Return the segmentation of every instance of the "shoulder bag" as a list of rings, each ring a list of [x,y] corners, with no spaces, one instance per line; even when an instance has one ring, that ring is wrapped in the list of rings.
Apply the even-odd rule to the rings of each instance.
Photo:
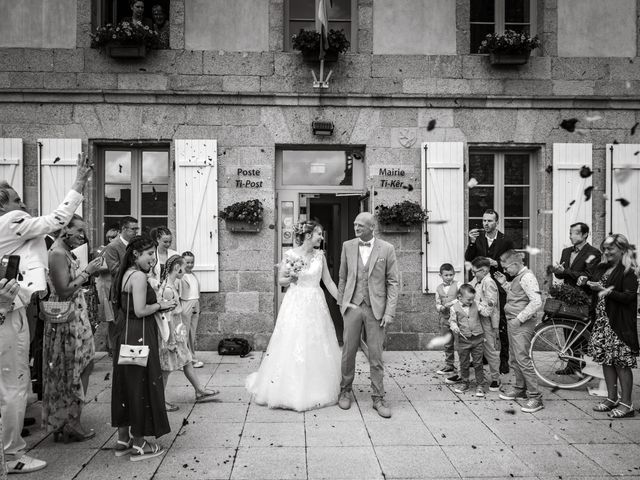
[[[130,301],[131,295],[127,292],[128,297],[127,302],[125,333],[125,341],[120,347],[118,361],[118,365],[131,365],[145,367],[147,366],[149,351],[149,346],[144,344],[145,319],[143,316],[143,326],[142,345],[132,345],[128,344],[128,326]],[[131,276],[131,274],[125,283],[125,287]]]

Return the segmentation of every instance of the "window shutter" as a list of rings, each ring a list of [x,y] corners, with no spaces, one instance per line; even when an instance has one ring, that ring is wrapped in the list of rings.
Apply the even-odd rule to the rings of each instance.
[[[577,222],[583,222],[592,227],[592,200],[587,201],[584,192],[586,188],[592,186],[592,176],[585,178],[580,177],[580,170],[584,165],[592,169],[592,144],[556,143],[553,146],[553,174],[552,183],[553,187],[552,194],[553,215],[552,246],[552,259],[556,262],[560,260],[562,249],[570,246],[569,233],[570,225]]]
[[[636,154],[640,149],[640,144],[607,144],[606,149],[607,166],[606,179],[606,191],[607,195],[606,210],[606,224],[607,232],[624,234],[631,244],[639,245],[640,239],[640,216],[639,212],[640,198],[640,154]],[[629,202],[628,206],[623,206],[624,202],[617,199],[623,199]]]
[[[427,142],[422,144],[422,206],[428,210],[429,219],[423,241],[422,275],[424,292],[434,293],[439,281],[439,268],[442,263],[451,263],[457,272],[464,272],[464,188],[463,165],[464,159],[462,142]]]
[[[23,199],[23,150],[22,139],[18,138],[0,138],[0,180],[4,180],[8,182],[18,194]]]
[[[81,139],[39,139],[38,142],[41,146],[40,169],[40,215],[45,215],[54,211],[56,207],[62,203],[66,195],[70,190],[76,178],[78,157],[82,152],[82,144]],[[83,208],[81,204],[75,213],[82,215]]]
[[[195,256],[194,272],[198,278],[203,292],[215,292],[219,291],[218,262],[218,237],[217,172],[217,140],[175,140],[176,182],[176,244],[179,252],[192,251]]]

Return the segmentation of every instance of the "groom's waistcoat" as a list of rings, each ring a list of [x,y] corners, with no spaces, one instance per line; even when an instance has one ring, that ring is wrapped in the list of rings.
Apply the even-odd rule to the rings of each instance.
[[[358,256],[356,281],[354,293],[351,301],[355,306],[364,303],[369,306],[371,305],[368,284],[369,270],[368,265],[371,258],[370,255],[366,265],[364,264],[358,248]]]

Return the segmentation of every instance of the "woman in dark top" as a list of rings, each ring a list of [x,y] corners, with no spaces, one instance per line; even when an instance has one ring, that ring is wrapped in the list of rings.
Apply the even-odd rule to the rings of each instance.
[[[595,411],[608,412],[611,418],[621,418],[634,416],[635,412],[632,403],[633,374],[631,369],[636,367],[639,350],[637,331],[637,315],[638,265],[636,261],[635,250],[622,234],[614,234],[606,237],[601,246],[603,253],[602,261],[594,270],[591,281],[586,282],[593,292],[595,308],[595,321],[589,345],[589,352],[596,363],[602,363],[609,398],[594,407]],[[585,284],[586,277],[580,277],[579,284]],[[621,391],[616,388],[620,381]]]
[[[119,302],[118,308],[123,312],[123,318],[116,327],[111,412],[113,426],[118,428],[118,440],[114,450],[117,457],[131,453],[130,460],[136,461],[154,457],[163,454],[163,447],[145,440],[144,436],[153,436],[157,438],[169,432],[170,428],[165,408],[164,391],[158,351],[158,335],[154,314],[161,310],[170,310],[176,307],[176,301],[157,301],[154,290],[147,283],[147,274],[155,261],[155,243],[147,237],[136,236],[128,244],[125,257],[115,280],[117,297]],[[146,367],[118,364],[118,353],[122,343],[131,344],[143,344],[149,346],[148,362]]]

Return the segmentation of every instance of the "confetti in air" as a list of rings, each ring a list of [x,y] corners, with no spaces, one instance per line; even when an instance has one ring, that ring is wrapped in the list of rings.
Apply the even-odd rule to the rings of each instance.
[[[636,122],[632,127],[630,131],[631,136],[632,135],[636,135],[635,134],[637,128],[640,124],[639,122]]]
[[[571,133],[573,133],[579,120],[575,118],[570,118],[572,119],[565,119],[560,123],[560,127]]]
[[[552,173],[553,169],[552,165],[548,165],[545,169],[546,172],[550,174]]]
[[[435,336],[427,343],[426,348],[429,349],[437,349],[443,346],[452,340],[452,333],[448,332],[441,336]]]
[[[470,178],[470,179],[467,184],[470,189],[475,187],[478,185],[478,181],[474,178]]]
[[[586,264],[588,264],[595,260],[596,259],[595,255],[589,255],[586,259]]]
[[[586,188],[585,187],[584,193],[585,197],[585,201],[587,201],[591,200],[591,198],[594,186],[590,186]]]
[[[574,205],[576,201],[574,200],[572,200],[569,204],[569,205],[566,210],[567,211],[569,211],[573,205]]]
[[[525,250],[528,254],[533,256],[537,255],[541,253],[541,249],[527,245],[525,248]]]
[[[436,125],[436,119],[431,119],[433,120],[430,120],[427,127],[427,131],[430,131],[434,129]]]
[[[630,203],[627,199],[623,198],[617,198],[615,201],[620,203],[622,207],[627,207]]]
[[[587,166],[582,166],[579,173],[582,178],[586,178],[590,177],[593,173],[591,169]]]

